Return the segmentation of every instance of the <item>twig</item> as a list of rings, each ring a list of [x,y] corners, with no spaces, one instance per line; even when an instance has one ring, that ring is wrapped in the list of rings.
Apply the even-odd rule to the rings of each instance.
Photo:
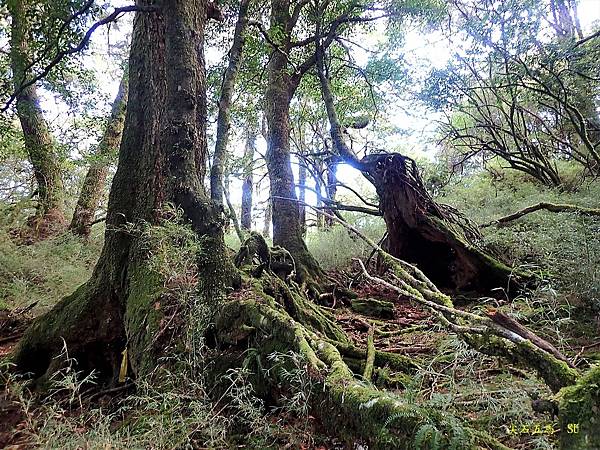
[[[93,394],[88,398],[88,402],[91,402],[100,396],[114,394],[128,389],[135,386],[135,383],[128,383],[123,385],[108,389],[97,392]]]
[[[62,61],[63,58],[69,55],[77,53],[86,47],[96,29],[101,26],[117,20],[122,13],[143,11],[144,12],[155,12],[160,9],[156,6],[148,5],[144,6],[140,5],[134,6],[127,6],[114,9],[112,13],[105,18],[95,23],[89,28],[80,42],[77,46],[68,48],[68,49],[59,51],[40,73],[25,83],[23,79],[20,85],[10,97],[0,111],[1,112],[6,112],[12,103],[23,91],[48,75],[51,70]]]
[[[0,338],[0,344],[13,341],[23,336],[24,332],[20,332],[6,337]]]

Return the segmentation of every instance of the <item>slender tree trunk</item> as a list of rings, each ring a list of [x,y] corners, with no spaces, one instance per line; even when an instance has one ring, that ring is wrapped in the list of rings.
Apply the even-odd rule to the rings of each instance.
[[[327,184],[326,188],[328,200],[332,201],[336,201],[337,189],[337,175],[338,159],[335,157],[333,157],[328,160],[327,165]],[[334,220],[330,217],[325,217],[325,224],[327,228],[331,228],[334,224]],[[328,211],[332,215],[333,211]]]
[[[266,237],[270,237],[271,233],[272,215],[272,203],[270,197],[267,201],[265,208],[265,213],[263,229],[263,235]]]
[[[211,199],[219,205],[223,205],[223,174],[227,156],[227,148],[230,126],[230,109],[236,81],[241,64],[243,48],[245,40],[244,36],[248,21],[247,16],[250,0],[241,0],[232,46],[229,53],[229,64],[224,74],[222,83],[217,122],[217,133],[214,156],[210,176]]]
[[[249,130],[244,155],[244,177],[242,187],[242,191],[241,226],[243,230],[251,231],[252,226],[252,216],[253,194],[253,172],[254,168],[253,163],[256,147],[257,125],[253,124]]]
[[[214,313],[223,297],[230,278],[222,233],[222,224],[218,210],[211,205],[204,191],[201,176],[207,155],[206,132],[206,89],[203,48],[207,1],[165,0],[159,12],[138,12],[135,19],[130,57],[130,92],[118,167],[110,190],[104,248],[90,280],[56,305],[48,314],[35,320],[18,345],[13,359],[18,369],[44,381],[66,361],[61,356],[64,345],[78,364],[78,370],[87,371],[94,369],[100,381],[111,383],[117,380],[123,350],[127,347],[130,373],[134,377],[147,375],[159,366],[159,359],[174,348],[157,338],[169,299],[165,292],[165,280],[148,266],[148,243],[144,238],[144,231],[172,215],[166,207],[170,203],[183,212],[184,218],[202,239],[202,251],[198,256],[198,301],[206,305],[202,314]],[[149,2],[138,0],[137,5],[148,7]]]
[[[324,273],[307,249],[302,237],[300,225],[300,215],[290,157],[290,103],[298,84],[292,81],[290,74],[291,70],[287,59],[290,48],[291,34],[290,0],[272,0],[270,24],[272,32],[281,37],[278,48],[274,49],[267,67],[268,77],[268,84],[265,95],[265,112],[268,124],[268,142],[266,158],[269,176],[272,205],[273,243],[287,249],[295,259],[299,279],[313,278],[320,279],[324,277]]]
[[[47,123],[44,117],[35,85],[31,85],[23,90],[16,98],[16,104],[17,114],[23,131],[25,147],[32,165],[37,185],[38,203],[36,215],[29,222],[36,238],[43,238],[61,232],[66,226],[66,220],[64,214],[64,188],[62,178],[60,161]],[[32,12],[27,0],[11,0],[8,4],[12,18],[11,29],[11,48],[10,57],[14,88],[18,89],[27,78],[26,68],[29,64],[31,57],[29,43],[33,39],[27,17]]]
[[[315,184],[315,189],[318,193],[317,200],[317,208],[321,208],[323,205],[322,197],[323,193],[323,185],[322,178],[323,166],[323,161],[320,159],[318,159],[314,166],[315,174],[314,178]],[[320,209],[317,209],[316,214],[316,222],[318,230],[322,230],[325,226],[325,217],[322,213]]]
[[[229,176],[225,174],[224,182],[223,191],[227,206],[228,210],[229,222],[233,223],[236,234],[242,244],[245,240],[244,234],[240,226],[234,206],[231,202],[229,185],[230,186],[229,180]]]
[[[86,175],[70,226],[71,232],[85,237],[89,236],[97,209],[104,192],[110,163],[112,156],[117,152],[121,142],[127,104],[128,88],[128,76],[125,72],[121,81],[117,95],[113,103],[111,114],[102,138],[94,155],[94,160],[90,166]]]
[[[299,160],[299,184],[298,182],[299,190],[299,218],[300,228],[302,236],[306,236],[306,208],[304,204],[306,200],[306,190],[307,170],[304,162]]]

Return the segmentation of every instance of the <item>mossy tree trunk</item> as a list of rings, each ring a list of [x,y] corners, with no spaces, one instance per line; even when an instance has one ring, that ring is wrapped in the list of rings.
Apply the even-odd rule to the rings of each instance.
[[[293,74],[287,57],[291,49],[292,30],[298,18],[290,14],[290,0],[271,0],[270,31],[280,37],[277,49],[273,49],[267,68],[268,83],[265,95],[265,113],[268,125],[268,132],[266,160],[270,181],[270,190],[272,205],[273,243],[287,249],[295,259],[299,277],[306,278],[320,279],[324,277],[323,271],[309,252],[303,239],[300,223],[300,215],[290,157],[290,102],[299,84],[302,74],[298,73]]]
[[[117,95],[113,103],[111,113],[101,140],[93,157],[94,158],[86,174],[70,226],[71,232],[85,237],[89,236],[95,215],[105,190],[110,162],[118,151],[122,137],[128,93],[128,76],[126,71],[121,81]]]
[[[202,237],[203,251],[198,266],[200,283],[198,297],[215,311],[231,274],[227,269],[220,214],[207,199],[202,183],[207,154],[205,130],[206,122],[206,93],[203,48],[207,1],[166,0],[158,12],[138,12],[135,19],[130,57],[130,95],[117,171],[110,191],[104,248],[90,280],[71,295],[62,300],[47,314],[35,320],[15,349],[14,360],[19,371],[31,373],[42,382],[64,363],[64,358],[57,358],[65,345],[71,358],[78,360],[78,370],[95,370],[101,381],[115,382],[122,351],[128,349],[130,373],[134,378],[150,372],[157,366],[159,357],[170,350],[154,342],[160,322],[165,313],[161,298],[165,282],[147,266],[148,252],[140,232],[144,224],[158,224],[168,203],[180,209],[196,234]],[[137,6],[153,4],[143,0],[137,0]]]
[[[67,224],[64,213],[64,189],[62,177],[60,159],[43,113],[35,83],[21,90],[16,99],[16,110],[23,132],[25,147],[30,161],[32,165],[36,181],[38,202],[36,215],[30,219],[29,224],[33,230],[36,238],[43,238],[64,230]],[[14,88],[18,91],[23,83],[27,80],[28,75],[26,71],[31,61],[31,50],[29,44],[33,39],[31,27],[28,18],[34,7],[28,0],[9,0],[8,5],[12,20],[11,24],[10,57]]]

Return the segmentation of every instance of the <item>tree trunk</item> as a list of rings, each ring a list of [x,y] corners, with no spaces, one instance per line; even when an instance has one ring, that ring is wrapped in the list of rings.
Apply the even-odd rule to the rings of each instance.
[[[273,241],[275,245],[279,245],[287,249],[295,260],[299,279],[308,278],[322,279],[325,274],[309,252],[303,240],[300,225],[300,215],[290,157],[290,101],[297,87],[297,82],[292,82],[287,55],[290,49],[291,33],[290,0],[272,0],[270,24],[273,34],[281,35],[278,49],[274,49],[267,67],[268,77],[268,84],[265,95],[265,112],[268,124],[268,142],[266,158],[270,182],[270,189],[272,204]]]
[[[240,226],[234,206],[231,202],[229,185],[229,175],[225,175],[224,182],[223,191],[227,206],[228,210],[228,222],[233,223],[236,234],[241,243],[245,241],[244,234]]]
[[[325,226],[325,217],[322,213],[320,209],[323,205],[322,194],[323,196],[323,182],[322,178],[323,168],[323,161],[319,159],[315,161],[314,167],[315,173],[314,175],[315,189],[318,192],[316,206],[317,206],[316,215],[316,225],[318,230],[323,230]]]
[[[104,248],[90,280],[60,302],[47,314],[35,320],[15,350],[14,361],[18,370],[31,373],[42,383],[65,362],[63,347],[68,349],[69,357],[78,360],[77,370],[95,370],[101,382],[116,382],[123,350],[127,348],[130,372],[134,378],[148,374],[159,366],[159,358],[167,353],[172,358],[172,347],[161,339],[161,322],[169,306],[169,297],[165,295],[165,281],[158,272],[148,267],[148,243],[143,235],[154,225],[169,217],[167,203],[179,209],[195,233],[202,237],[202,251],[198,255],[198,302],[205,305],[204,314],[214,313],[223,297],[231,274],[227,267],[219,213],[208,201],[200,178],[207,154],[205,130],[206,122],[206,94],[203,47],[207,0],[189,3],[183,0],[167,0],[159,12],[138,12],[135,19],[130,57],[130,95],[118,165],[109,198]],[[138,0],[137,4],[147,6],[147,2]]]
[[[266,237],[270,237],[271,233],[272,213],[272,203],[270,197],[266,202],[265,210],[264,215],[265,213],[263,228],[263,235]]]
[[[250,231],[252,227],[252,216],[253,194],[253,173],[254,167],[253,163],[256,147],[257,125],[253,124],[248,133],[245,151],[244,154],[244,177],[242,187],[241,227],[244,230]]]
[[[240,5],[239,12],[234,34],[232,46],[229,52],[229,63],[223,77],[218,113],[217,124],[217,134],[212,166],[210,176],[210,181],[211,197],[212,201],[219,205],[223,205],[223,174],[226,162],[227,154],[227,148],[230,126],[230,110],[235,84],[241,63],[243,48],[245,40],[244,35],[248,21],[247,16],[250,0],[241,0]]]
[[[306,199],[306,188],[307,172],[305,162],[299,160],[299,181],[298,185],[299,189],[299,221],[301,233],[303,237],[306,235],[306,208],[304,204]]]
[[[510,281],[519,281],[519,275],[486,251],[482,246],[478,233],[459,212],[445,205],[437,204],[429,195],[423,186],[414,161],[399,154],[370,155],[362,160],[365,164],[362,169],[370,176],[377,191],[388,235],[386,242],[387,251],[394,256],[415,264],[438,286],[451,289],[485,291],[494,288],[508,288]]]
[[[125,72],[121,81],[117,95],[113,103],[111,114],[102,138],[94,155],[94,160],[91,164],[86,175],[70,226],[71,232],[85,237],[89,236],[97,209],[104,192],[110,163],[112,156],[117,152],[121,142],[127,104],[128,88],[128,76]]]
[[[327,194],[327,199],[331,201],[336,201],[337,189],[337,176],[336,176],[338,164],[338,159],[334,156],[327,161],[327,184],[326,188]],[[325,224],[327,228],[331,228],[334,224],[332,219],[329,217],[325,217]],[[330,210],[330,215],[334,212]]]
[[[37,185],[38,201],[36,215],[29,220],[29,224],[33,231],[36,239],[48,237],[62,231],[66,226],[66,220],[64,214],[64,188],[62,178],[60,160],[41,107],[35,84],[22,90],[16,99],[17,114],[23,131],[25,147],[30,161],[32,165]],[[11,50],[10,55],[14,89],[18,90],[27,77],[26,69],[30,62],[31,57],[29,43],[32,39],[30,26],[27,18],[31,8],[26,0],[14,0],[8,3],[12,18],[11,29]]]

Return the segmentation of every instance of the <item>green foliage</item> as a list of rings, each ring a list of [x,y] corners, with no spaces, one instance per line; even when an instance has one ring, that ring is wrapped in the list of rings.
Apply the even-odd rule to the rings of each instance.
[[[541,274],[548,282],[531,295],[541,301],[541,306],[555,303],[556,299],[568,299],[571,307],[582,307],[600,311],[600,222],[596,218],[567,213],[536,212],[528,215],[504,227],[490,227],[483,230],[486,241],[495,246],[512,264],[525,265]],[[445,188],[439,200],[455,206],[479,223],[485,223],[542,201],[572,204],[595,208],[599,207],[600,185],[597,181],[582,183],[577,191],[567,192],[544,187],[515,172],[501,171],[493,174],[481,173],[461,179],[458,183]]]
[[[69,294],[78,286],[87,281],[100,251],[102,243],[102,229],[94,230],[91,241],[86,243],[80,238],[68,233],[27,246],[18,246],[9,234],[9,230],[5,225],[0,227],[0,301],[12,309],[19,307],[25,307],[37,302],[37,313],[51,308],[60,299]]]
[[[364,259],[368,257],[372,250],[364,242],[348,232],[345,228],[340,225],[335,225],[328,230],[311,231],[307,234],[306,241],[309,250],[323,268],[327,270],[337,268],[341,268],[349,266],[352,262],[352,258],[359,258]],[[351,222],[356,221],[355,225],[359,227],[364,234],[376,242],[380,240],[385,232],[385,225],[382,219],[370,217],[362,217],[357,219],[356,216],[347,215]]]

